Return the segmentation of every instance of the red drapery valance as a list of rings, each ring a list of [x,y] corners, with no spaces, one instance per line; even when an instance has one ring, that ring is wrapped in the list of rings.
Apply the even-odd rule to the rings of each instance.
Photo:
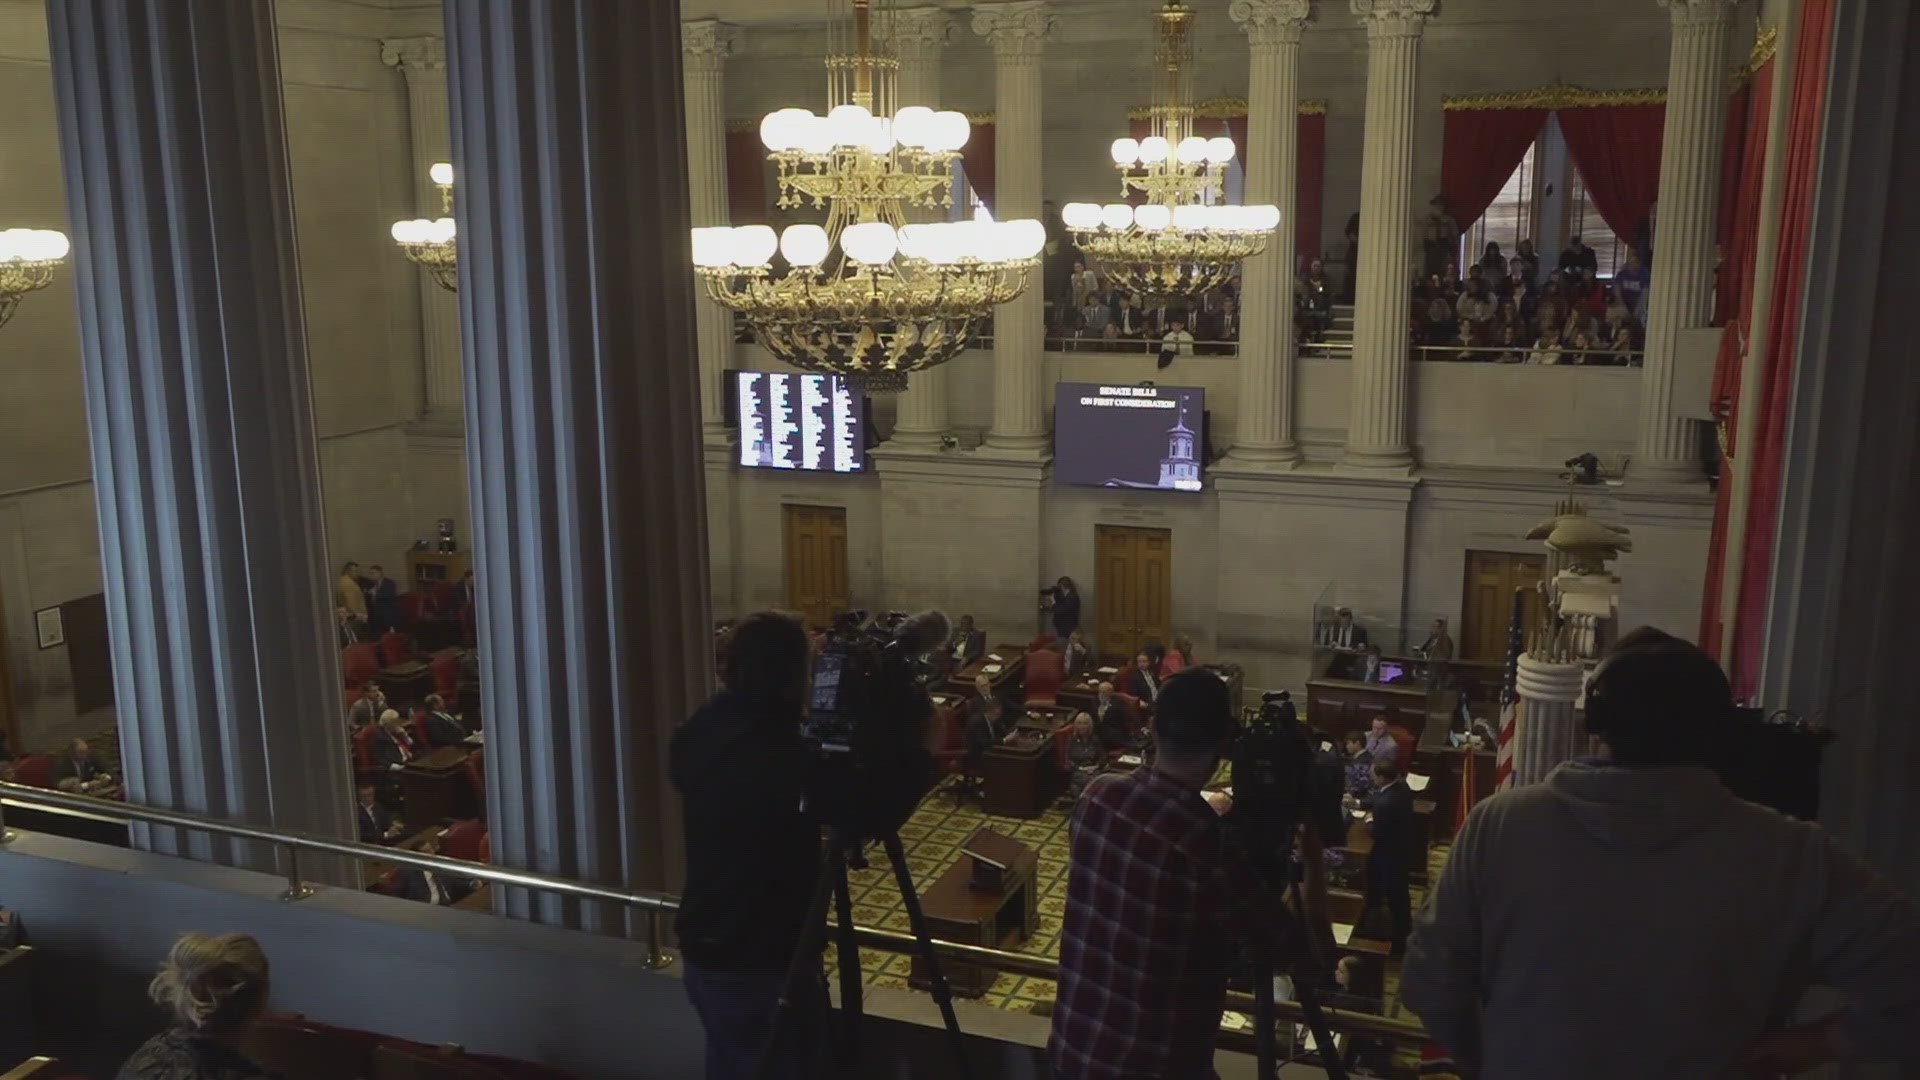
[[[1326,116],[1324,112],[1301,113],[1298,119],[1296,214],[1296,251],[1299,256],[1308,259],[1320,257],[1323,213]]]
[[[1444,127],[1441,190],[1449,211],[1464,228],[1481,219],[1537,137],[1548,113],[1541,108],[1447,110],[1444,115]]]
[[[1632,243],[1648,225],[1657,196],[1664,127],[1665,104],[1624,104],[1560,109],[1557,116],[1571,156],[1600,215],[1616,235]]]
[[[995,125],[977,123],[972,126],[970,140],[962,150],[962,160],[967,182],[990,213],[994,205],[995,183]]]
[[[1721,157],[1720,188],[1717,206],[1716,243],[1720,258],[1716,273],[1716,286],[1713,325],[1724,325],[1733,314],[1733,293],[1727,286],[1726,275],[1732,264],[1731,254],[1737,218],[1741,179],[1750,126],[1753,122],[1753,81],[1741,81],[1729,96],[1728,112]],[[1763,127],[1766,121],[1763,114],[1758,121]]]
[[[1779,89],[1790,94],[1780,244],[1775,262],[1769,313],[1766,353],[1760,371],[1759,416],[1751,449],[1742,449],[1735,464],[1745,473],[1749,487],[1739,592],[1736,604],[1729,672],[1736,698],[1752,700],[1757,690],[1777,534],[1779,500],[1793,382],[1796,372],[1811,219],[1818,177],[1834,0],[1805,0],[1796,41],[1793,85]]]
[[[725,142],[725,150],[730,221],[734,225],[767,223],[768,218],[768,204],[766,192],[766,153],[757,130],[728,131]]]

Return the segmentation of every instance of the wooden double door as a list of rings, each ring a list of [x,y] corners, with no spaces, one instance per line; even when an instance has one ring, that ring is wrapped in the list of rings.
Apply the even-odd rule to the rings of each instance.
[[[1096,527],[1097,650],[1106,659],[1131,659],[1149,642],[1171,645],[1171,575],[1172,547],[1170,530],[1101,525]]]
[[[787,505],[783,507],[784,579],[787,607],[803,615],[808,626],[818,628],[830,626],[833,615],[851,608],[848,567],[846,510],[841,507]]]
[[[1517,588],[1526,589],[1523,630],[1531,630],[1538,622],[1542,600],[1537,587],[1547,568],[1545,555],[1469,550],[1466,557],[1462,618],[1457,639],[1460,660],[1495,661],[1505,660],[1513,591]],[[1425,641],[1426,627],[1414,627],[1414,641]]]

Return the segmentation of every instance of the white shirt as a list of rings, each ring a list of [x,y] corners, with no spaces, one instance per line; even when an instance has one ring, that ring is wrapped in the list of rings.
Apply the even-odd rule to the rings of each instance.
[[[1188,356],[1193,355],[1194,337],[1190,332],[1183,330],[1178,331],[1169,331],[1162,339],[1162,352],[1170,352],[1179,356]]]

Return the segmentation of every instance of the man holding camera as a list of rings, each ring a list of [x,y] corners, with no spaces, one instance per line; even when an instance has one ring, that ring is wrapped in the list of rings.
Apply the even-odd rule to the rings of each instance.
[[[1222,816],[1230,804],[1224,796],[1202,794],[1237,732],[1227,687],[1211,670],[1196,667],[1174,676],[1161,687],[1154,723],[1157,751],[1152,765],[1128,774],[1104,774],[1090,782],[1074,811],[1068,896],[1060,948],[1060,976],[1048,1053],[1057,1080],[1211,1076],[1214,1044],[1225,1001],[1228,968],[1240,951],[1239,941],[1256,934],[1274,939],[1296,925],[1241,855],[1227,844]]]
[[[1911,902],[1817,827],[1736,798],[1710,767],[1736,732],[1729,682],[1711,657],[1687,642],[1643,627],[1620,640],[1590,679],[1584,719],[1603,752],[1556,768],[1544,782],[1494,796],[1471,811],[1413,931],[1401,980],[1402,999],[1472,1075],[1488,1078],[1795,1076],[1838,1057],[1914,1062],[1920,1021],[1920,918]],[[1846,1006],[1810,1024],[1786,1026],[1806,990],[1816,984],[1843,992]]]
[[[721,690],[676,733],[671,746],[671,777],[684,799],[686,883],[676,926],[684,962],[684,984],[707,1033],[707,1079],[722,1080],[752,1076],[769,1044],[774,1009],[783,989],[791,989],[793,1013],[789,1038],[772,1051],[778,1062],[773,1075],[793,1079],[818,1076],[827,1012],[824,988],[813,978],[804,986],[785,987],[788,967],[799,944],[820,867],[822,824],[804,800],[810,757],[800,738],[810,679],[810,646],[799,620],[773,611],[748,615],[732,631],[726,648]]]

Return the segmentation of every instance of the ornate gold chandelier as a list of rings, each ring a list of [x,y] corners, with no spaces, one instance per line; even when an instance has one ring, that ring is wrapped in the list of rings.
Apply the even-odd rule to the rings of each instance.
[[[56,268],[65,261],[70,249],[68,238],[61,231],[15,228],[0,231],[0,326],[4,326],[11,318],[24,294],[46,288],[52,282]]]
[[[430,166],[429,177],[440,191],[442,216],[436,219],[413,219],[397,221],[391,227],[391,235],[408,259],[423,267],[442,288],[457,292],[457,258],[456,225],[452,212],[453,169],[449,163],[441,162]]]
[[[830,109],[824,117],[796,107],[765,116],[759,132],[777,171],[780,209],[825,209],[826,222],[788,225],[778,236],[766,225],[695,228],[691,240],[695,271],[711,299],[744,315],[757,341],[777,358],[802,370],[841,375],[875,392],[903,390],[908,374],[952,360],[995,307],[1021,295],[1046,239],[1037,220],[908,223],[908,210],[952,207],[953,165],[971,132],[964,114],[915,106],[896,109],[897,60],[891,55],[891,21],[890,0],[833,0],[851,11],[835,19],[836,46],[827,58]],[[785,265],[771,264],[777,250]]]
[[[1158,298],[1195,297],[1232,279],[1243,259],[1262,253],[1279,221],[1279,210],[1271,205],[1224,205],[1225,168],[1235,155],[1234,143],[1227,137],[1206,138],[1195,134],[1191,86],[1193,9],[1181,0],[1168,0],[1156,15],[1157,36],[1155,85],[1148,136],[1115,140],[1110,153],[1120,173],[1122,199],[1142,197],[1141,205],[1070,203],[1061,210],[1064,224],[1074,232],[1077,247],[1097,261],[1104,276],[1118,288],[1139,296]]]

